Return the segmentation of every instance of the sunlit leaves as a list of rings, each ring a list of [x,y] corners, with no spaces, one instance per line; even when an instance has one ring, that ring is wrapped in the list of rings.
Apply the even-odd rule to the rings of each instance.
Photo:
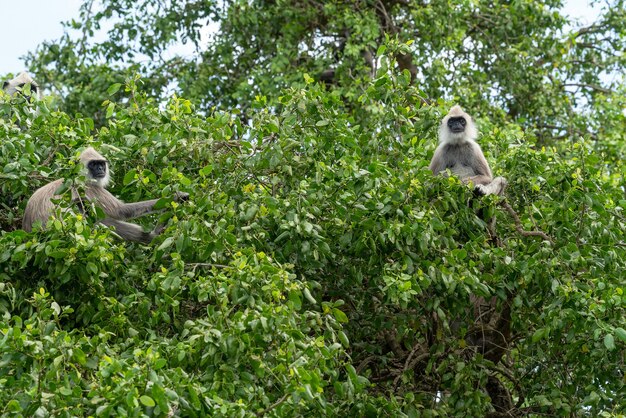
[[[129,77],[123,87],[106,70],[96,82],[109,101],[98,100],[99,123],[60,112],[41,115],[22,127],[25,104],[0,103],[4,124],[0,123],[0,187],[2,201],[0,247],[0,344],[9,357],[0,360],[1,399],[8,410],[30,417],[45,403],[46,414],[191,415],[361,416],[402,415],[482,416],[492,412],[485,385],[493,375],[529,410],[550,415],[592,414],[616,410],[625,390],[619,377],[626,340],[623,285],[625,262],[620,124],[607,124],[609,141],[598,143],[567,136],[561,146],[537,145],[532,131],[489,118],[477,91],[468,95],[481,129],[479,141],[494,172],[510,179],[507,200],[519,215],[522,228],[546,231],[555,243],[521,235],[496,198],[475,199],[471,189],[456,178],[433,177],[427,167],[435,147],[439,121],[448,104],[442,96],[435,106],[424,105],[424,91],[446,84],[446,62],[423,67],[430,83],[412,87],[410,70],[396,71],[397,53],[418,53],[423,44],[390,36],[383,45],[367,44],[378,53],[379,71],[370,78],[346,67],[337,69],[351,85],[320,85],[309,67],[250,84],[266,67],[247,75],[240,65],[246,83],[235,86],[213,74],[193,78],[196,91],[219,82],[221,99],[245,102],[245,107],[199,113],[195,102],[176,95],[161,103],[145,94],[152,80]],[[67,189],[48,229],[27,234],[18,228],[25,202],[34,189],[54,178],[74,178],[76,149],[89,145],[101,148],[113,167],[111,191],[127,202],[156,198],[159,212],[135,220],[147,230],[162,225],[162,234],[148,247],[120,241],[97,221],[97,209],[78,214]],[[502,363],[494,364],[475,341],[492,329],[476,329],[476,319],[511,307],[511,334]],[[377,15],[355,16],[338,2],[324,8],[343,11],[355,29],[343,56],[362,59],[356,38],[374,40],[378,35],[371,25]],[[547,97],[535,92],[527,107],[543,112],[537,102]],[[602,114],[614,114],[620,102],[603,102]],[[293,64],[284,55],[268,65],[281,69]],[[294,83],[277,96],[270,93],[293,75]],[[454,44],[462,34],[451,32],[436,42]],[[174,202],[175,192],[191,193],[188,202]],[[480,86],[490,74],[473,73],[473,82]],[[252,22],[260,16],[241,13],[232,18]],[[491,232],[484,221],[493,214],[498,222]],[[511,84],[520,82],[511,69]]]

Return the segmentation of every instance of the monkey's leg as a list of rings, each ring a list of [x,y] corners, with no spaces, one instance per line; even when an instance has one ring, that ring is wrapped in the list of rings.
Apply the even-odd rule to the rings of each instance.
[[[479,185],[486,185],[490,184],[493,180],[491,176],[487,175],[477,175],[469,177],[463,179],[463,181],[467,183],[471,181],[474,185],[478,186]]]
[[[148,244],[161,232],[159,231],[145,232],[141,226],[111,218],[106,218],[99,222],[105,225],[111,227],[111,226],[115,228],[115,233],[126,240]]]

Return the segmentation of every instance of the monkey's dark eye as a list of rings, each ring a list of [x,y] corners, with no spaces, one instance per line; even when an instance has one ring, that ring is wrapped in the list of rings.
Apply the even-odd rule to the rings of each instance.
[[[25,84],[25,83],[21,83],[16,87],[23,88]]]
[[[31,84],[31,91],[36,93],[38,90],[38,86],[33,84]]]
[[[4,81],[3,84],[3,89],[6,89],[8,87],[9,83],[8,81]]]

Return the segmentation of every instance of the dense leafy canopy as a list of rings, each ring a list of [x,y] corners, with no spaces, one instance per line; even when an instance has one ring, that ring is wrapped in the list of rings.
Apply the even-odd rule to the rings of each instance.
[[[558,2],[426,2],[156,1],[86,1],[81,21],[72,23],[85,37],[68,37],[42,46],[30,63],[54,93],[39,103],[0,95],[0,412],[28,416],[132,415],[179,416],[436,416],[617,415],[626,413],[625,349],[626,345],[624,141],[626,122],[623,80],[607,84],[606,72],[623,71],[624,3],[616,1],[593,26],[565,31],[567,20],[557,12]],[[114,170],[112,191],[126,202],[162,196],[163,212],[140,220],[147,228],[164,221],[167,229],[149,246],[122,242],[95,221],[96,212],[77,215],[68,193],[63,194],[56,217],[47,229],[26,233],[18,228],[28,196],[51,179],[75,177],[77,154],[89,144],[108,157]],[[479,118],[480,141],[495,174],[509,178],[507,197],[478,199],[456,178],[433,177],[427,167],[436,144],[438,123],[449,104],[439,96],[456,97]],[[197,43],[194,57],[162,60],[161,55],[178,37]],[[108,22],[114,22],[104,43],[90,42],[92,33]],[[219,22],[219,30],[207,40],[200,33],[207,22]],[[190,201],[178,204],[169,198],[176,190],[190,193]],[[579,92],[568,91],[566,84],[583,84]],[[522,233],[543,230],[548,239]],[[167,96],[167,88],[180,89],[181,95]]]
[[[77,38],[69,33],[59,41],[44,43],[28,61],[43,82],[61,92],[66,110],[96,116],[109,85],[137,72],[144,75],[145,88],[159,98],[175,87],[202,109],[209,110],[214,106],[247,111],[257,95],[264,95],[274,105],[284,88],[302,84],[303,73],[330,84],[355,107],[373,72],[380,71],[380,64],[374,56],[388,45],[386,39],[396,40],[403,46],[389,51],[396,67],[410,71],[423,98],[456,97],[477,114],[513,120],[547,138],[582,132],[600,133],[604,121],[597,110],[607,95],[619,90],[626,59],[626,8],[623,0],[607,1],[598,20],[589,26],[572,28],[568,19],[559,11],[561,0],[528,1],[427,1],[383,0],[367,1],[231,0],[223,1],[85,0],[80,19],[68,25],[80,34]],[[170,51],[182,42],[194,46],[194,54],[180,56]]]

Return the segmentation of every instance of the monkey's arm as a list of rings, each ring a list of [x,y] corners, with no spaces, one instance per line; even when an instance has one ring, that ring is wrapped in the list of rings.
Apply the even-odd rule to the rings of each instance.
[[[131,203],[125,203],[116,198],[110,193],[103,189],[103,193],[99,198],[99,202],[103,207],[106,214],[115,219],[122,220],[131,219],[152,213],[159,212],[162,210],[155,210],[154,207],[159,199],[154,199]],[[174,199],[179,201],[188,199],[188,194],[183,192],[176,192]]]
[[[442,155],[443,153],[442,146],[439,146],[435,151],[430,164],[429,168],[434,175],[438,175],[442,171],[446,170],[446,162]]]
[[[131,219],[135,218],[152,213],[157,212],[154,208],[154,206],[158,201],[158,199],[152,199],[150,200],[131,203],[121,203],[117,216],[110,215],[117,219]]]
[[[480,147],[476,144],[474,144],[474,157],[472,163],[472,168],[476,174],[463,180],[467,181],[466,182],[470,181],[476,185],[485,185],[491,183],[493,178],[489,165],[484,156]]]
[[[484,195],[494,194],[499,195],[503,194],[508,184],[507,180],[503,177],[496,177],[491,183],[483,185],[481,184],[477,185],[475,189],[479,194]]]

